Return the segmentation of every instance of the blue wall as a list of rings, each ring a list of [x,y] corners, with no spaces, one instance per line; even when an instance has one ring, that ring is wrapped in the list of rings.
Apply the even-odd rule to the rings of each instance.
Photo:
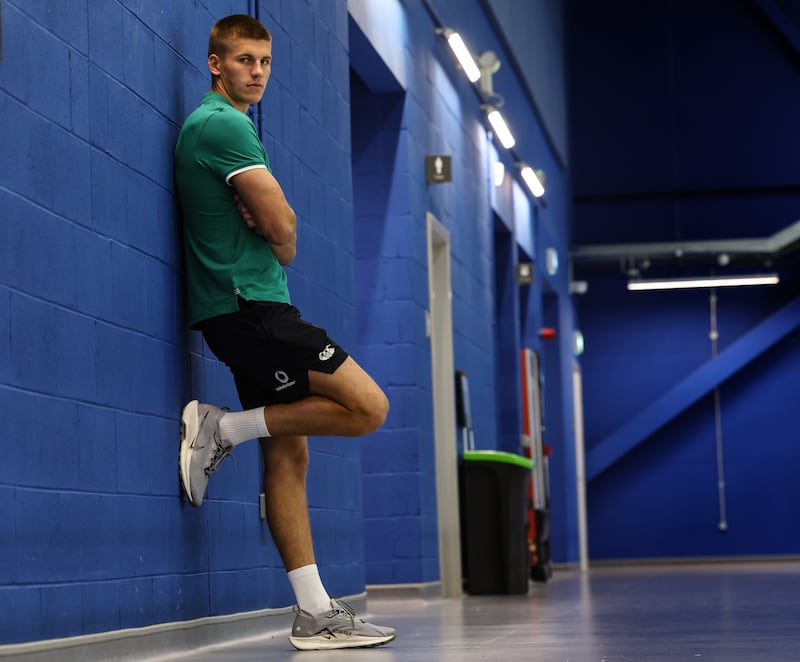
[[[712,360],[709,291],[634,293],[625,290],[627,264],[576,264],[576,278],[589,281],[588,293],[578,299],[577,314],[586,339],[583,367],[591,557],[596,558],[678,557],[777,554],[800,552],[800,535],[791,524],[800,514],[797,474],[800,462],[794,400],[800,386],[800,317],[796,312],[796,254],[765,260],[732,260],[728,272],[778,270],[784,279],[778,288],[718,290],[719,359]],[[771,2],[619,2],[608,5],[572,0],[568,17],[571,161],[576,245],[768,237],[798,220],[800,207],[798,106],[798,49],[788,38],[799,16],[783,15],[783,23],[769,19],[763,9],[776,6]],[[727,531],[721,532],[713,388],[703,388],[706,379],[738,356],[748,356],[737,369],[718,380]],[[726,272],[711,255],[709,261],[670,260],[639,267],[643,276]],[[782,333],[770,336],[766,328],[780,318]],[[641,435],[634,436],[631,421],[640,424]],[[763,351],[747,353],[753,344],[763,344]]]
[[[4,253],[0,262],[0,404],[9,428],[0,492],[0,643],[52,638],[289,605],[294,599],[265,524],[259,520],[260,464],[256,444],[244,444],[214,478],[202,510],[181,503],[176,466],[178,412],[191,397],[239,408],[229,373],[184,325],[181,245],[172,186],[171,155],[180,124],[209,86],[205,52],[208,30],[218,18],[234,12],[256,13],[273,33],[273,74],[264,102],[253,113],[279,180],[298,213],[299,256],[288,272],[294,301],[307,317],[324,326],[372,372],[390,396],[392,409],[385,428],[368,440],[312,439],[309,498],[319,566],[331,594],[361,593],[366,584],[438,580],[430,359],[424,323],[427,300],[426,212],[431,211],[451,232],[455,365],[470,373],[477,444],[482,448],[510,447],[520,410],[498,404],[496,357],[519,349],[495,346],[495,217],[512,233],[506,270],[522,255],[537,262],[536,284],[524,291],[504,322],[519,330],[518,343],[540,349],[544,289],[561,302],[563,339],[572,334],[566,268],[551,279],[540,270],[546,246],[557,246],[565,261],[569,244],[566,176],[546,137],[547,132],[510,65],[499,79],[522,156],[548,172],[546,205],[535,205],[510,174],[500,190],[488,182],[493,148],[478,102],[421,1],[386,2],[377,17],[361,3],[332,0],[256,3],[243,0],[98,3],[6,0],[3,4],[3,61],[0,65],[0,211]],[[480,4],[438,0],[431,5],[444,21],[511,62]],[[554,442],[567,468],[571,451],[571,396],[552,392]],[[454,183],[430,188],[424,183],[423,158],[428,152],[453,154]],[[568,501],[554,524],[558,558],[574,558]],[[562,467],[554,477],[555,494],[574,494],[574,478]],[[503,153],[509,173],[515,173],[511,156]],[[513,431],[501,442],[497,430]]]
[[[351,61],[356,75],[352,85],[354,196],[357,238],[360,346],[389,393],[392,409],[386,427],[375,436],[379,443],[363,447],[368,583],[427,582],[438,578],[429,342],[424,336],[428,294],[425,215],[430,211],[450,233],[451,253],[454,365],[469,375],[476,448],[520,451],[519,350],[522,345],[539,349],[543,289],[548,286],[557,298],[567,300],[567,268],[550,279],[543,273],[544,249],[555,245],[567,263],[569,235],[566,196],[566,176],[508,55],[478,2],[436,1],[426,10],[422,3],[352,2]],[[434,31],[440,24],[460,31],[476,53],[494,49],[505,62],[493,81],[506,98],[504,110],[518,138],[518,151],[548,173],[547,206],[538,208],[520,187],[513,156],[493,144],[474,89],[459,70],[445,42]],[[560,459],[553,477],[557,495],[573,495],[571,394],[566,402],[560,389],[549,394],[559,419],[553,422],[552,435]],[[450,154],[453,162],[453,183],[426,186],[423,167],[425,154]],[[554,525],[558,559],[575,559],[574,524],[568,521],[566,505]],[[534,287],[511,287],[520,253],[537,262]],[[502,187],[495,189],[490,182],[491,164],[498,158],[504,161],[508,173]],[[565,304],[566,318],[554,324],[571,338],[571,307]],[[505,291],[511,305],[497,306],[496,287]],[[404,365],[386,364],[386,356],[398,356]],[[495,246],[496,227],[507,245]]]

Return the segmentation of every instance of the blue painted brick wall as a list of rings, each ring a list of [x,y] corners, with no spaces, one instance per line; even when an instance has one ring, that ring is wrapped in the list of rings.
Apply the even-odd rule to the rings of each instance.
[[[432,430],[430,346],[424,332],[424,312],[428,305],[426,213],[431,211],[450,233],[455,368],[465,369],[470,375],[476,440],[479,448],[498,448],[498,415],[519,417],[519,406],[499,409],[495,367],[493,219],[490,212],[489,152],[476,98],[435,33],[429,17],[417,3],[387,3],[381,16],[371,14],[367,4],[351,29],[351,41],[359,55],[351,81],[356,272],[359,309],[359,357],[389,394],[391,409],[385,428],[375,435],[379,443],[363,448],[368,583],[428,582],[439,578],[435,484]],[[431,3],[445,24],[465,24],[472,39],[495,40],[480,7],[444,1]],[[453,156],[453,183],[429,187],[424,180],[424,155],[441,152]],[[514,240],[531,247],[531,212],[527,202],[510,211],[507,224],[522,228]],[[393,23],[394,40],[387,40],[387,22],[394,12],[404,13],[403,21]],[[518,84],[511,105],[525,106]],[[508,323],[522,326],[517,308]],[[513,278],[513,263],[509,264],[509,277]],[[530,297],[542,295],[531,288]],[[504,348],[516,356],[518,349]]]
[[[258,519],[260,460],[256,445],[237,451],[238,469],[225,465],[210,488],[207,507],[197,512],[180,503],[176,471],[177,415],[186,399],[198,397],[237,407],[230,374],[184,326],[181,244],[172,188],[172,149],[181,122],[209,86],[204,56],[209,27],[222,15],[248,11],[244,0],[213,4],[112,1],[90,9],[86,0],[70,4],[10,0],[3,5],[4,61],[0,71],[0,111],[3,117],[0,189],[2,242],[0,280],[0,400],[16,447],[0,478],[4,545],[0,546],[1,643],[63,636],[291,604],[291,590],[265,524]],[[263,105],[265,136],[277,173],[300,214],[302,257],[290,271],[290,281],[301,283],[294,301],[347,347],[356,337],[351,184],[349,173],[349,123],[346,3],[283,2],[260,8],[275,37],[275,77]],[[325,578],[344,596],[364,589],[361,502],[359,447],[347,441],[333,453],[312,441],[312,518],[320,540],[319,561]]]
[[[261,459],[254,443],[236,449],[238,468],[227,462],[211,483],[205,507],[195,511],[180,501],[176,464],[178,411],[190,397],[238,408],[230,373],[184,325],[181,243],[173,191],[171,154],[180,125],[208,87],[205,45],[210,26],[224,14],[246,12],[253,3],[109,0],[105,3],[7,0],[3,4],[3,63],[0,67],[0,232],[0,400],[14,448],[0,474],[0,643],[45,639],[292,604],[292,592],[265,524],[257,518]],[[392,5],[408,15],[408,31],[390,43],[387,93],[351,108],[351,58],[346,0],[282,0],[258,5],[262,19],[274,35],[273,78],[263,103],[254,112],[277,177],[299,216],[299,257],[287,271],[294,303],[356,356],[384,387],[393,406],[385,428],[368,440],[310,440],[309,502],[321,573],[331,593],[344,595],[362,592],[365,583],[434,581],[438,575],[430,352],[424,324],[427,301],[426,211],[433,211],[452,234],[456,363],[471,372],[481,446],[496,445],[492,316],[493,262],[486,140],[472,93],[444,53],[428,17],[417,2]],[[431,151],[452,153],[456,184],[432,190],[423,183],[422,158]],[[492,33],[484,18],[472,23],[484,36]]]

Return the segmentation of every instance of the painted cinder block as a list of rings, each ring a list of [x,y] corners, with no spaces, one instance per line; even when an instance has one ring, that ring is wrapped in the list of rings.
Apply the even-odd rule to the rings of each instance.
[[[10,382],[11,368],[11,346],[10,341],[11,337],[10,316],[10,291],[5,287],[0,284],[0,384],[6,384]]]
[[[37,394],[30,391],[0,388],[0,400],[4,412],[8,412],[7,426],[10,438],[15,440],[18,450],[7,458],[6,469],[16,486],[67,488],[79,486],[79,458],[74,445],[77,441],[74,437],[76,410],[74,403]],[[47,410],[47,417],[41,414]]]
[[[110,441],[116,449],[113,471],[117,478],[117,490],[123,494],[149,494],[153,492],[153,472],[168,474],[168,466],[160,466],[153,456],[155,452],[160,460],[163,455],[169,455],[166,449],[170,447],[174,469],[172,489],[177,496],[177,457],[179,445],[179,427],[176,419],[171,436],[162,436],[163,431],[161,426],[155,427],[153,418],[141,416],[139,413],[109,409],[114,419],[114,432]],[[170,483],[169,478],[161,478],[161,482]]]
[[[392,561],[373,562],[368,560],[365,566],[365,580],[367,585],[374,584],[387,584],[394,583],[394,574]]]
[[[76,487],[89,491],[114,492],[117,488],[117,453],[115,415],[111,410],[86,404],[80,403],[76,405],[75,434],[75,441],[79,463]]]
[[[130,379],[137,385],[148,384],[146,389],[139,386],[135,389],[129,406],[139,412],[170,417],[176,417],[180,407],[181,376],[179,371],[180,361],[179,351],[174,346],[154,338],[132,334],[129,340],[131,358],[130,369]]]
[[[394,582],[400,584],[417,582],[423,575],[421,558],[407,558],[403,559],[395,559],[392,564],[394,572],[393,575]]]
[[[60,218],[15,196],[7,196],[11,244],[8,254],[8,278],[7,283],[24,292],[65,305],[70,305],[75,294],[71,285],[74,260],[72,233],[72,225]],[[48,264],[47,270],[42,268],[41,264]]]
[[[128,242],[127,232],[126,211],[128,202],[126,180],[130,172],[127,167],[106,153],[94,149],[91,154],[90,167],[92,185],[91,192],[91,206],[92,228],[104,237],[110,238],[123,242]],[[93,121],[92,127],[93,133],[97,128]]]
[[[169,622],[195,619],[210,615],[209,577],[205,571],[201,573],[177,574],[153,577],[153,608],[158,616],[158,621]],[[129,611],[129,605],[125,605],[124,611]]]
[[[15,514],[15,488],[3,485],[0,489],[0,538],[3,542],[0,546],[0,585],[6,585],[16,583],[16,569],[15,552],[13,543],[16,539]],[[0,390],[0,403],[5,404],[2,392]]]
[[[0,642],[7,644],[19,643],[40,640],[44,635],[41,617],[41,592],[39,586],[30,585],[28,586],[0,586],[0,602],[3,606],[4,617],[0,619]]]
[[[394,519],[394,544],[392,554],[393,558],[399,559],[416,558],[421,558],[421,540],[420,521],[419,517],[398,517]]]
[[[56,314],[56,342],[57,360],[54,366],[50,366],[50,370],[55,369],[57,377],[56,393],[66,398],[89,401],[95,401],[97,393],[95,371],[94,334],[95,323],[92,319],[79,314],[58,310]]]
[[[263,520],[259,520],[258,485],[253,483],[248,501],[211,501],[208,505],[208,513],[211,535],[209,542],[209,566],[214,572],[221,571],[238,570],[256,567],[266,563],[266,555],[263,549],[266,540],[262,535]],[[235,546],[230,544],[233,540],[237,541]]]
[[[42,625],[43,636],[50,637],[65,637],[70,636],[77,631],[81,631],[83,619],[82,608],[82,599],[83,587],[80,583],[45,586],[40,588],[41,602],[41,608],[40,617]]]
[[[393,519],[385,517],[365,517],[364,536],[367,563],[371,565],[381,563],[389,563],[393,560],[394,540],[396,533]]]
[[[147,626],[157,621],[157,611],[154,599],[154,580],[151,576],[142,578],[126,579],[119,580],[118,587],[120,607],[120,627],[123,629]]]
[[[98,322],[95,328],[95,338],[97,389],[97,403],[124,409],[128,409],[133,398],[134,386],[131,381],[131,349],[130,344],[131,334],[109,324]]]
[[[361,445],[362,466],[365,474],[381,474],[393,472],[401,473],[414,471],[419,467],[418,434],[416,430],[410,429],[383,429],[374,434],[374,441]]]
[[[82,632],[87,634],[120,629],[120,615],[119,589],[117,581],[103,581],[81,584],[81,591]]]
[[[269,596],[265,595],[263,578],[262,574],[255,568],[240,570],[211,572],[209,579],[210,607],[210,615],[215,615],[251,611],[265,608]]]
[[[361,563],[348,563],[348,564],[332,566],[325,574],[323,580],[329,593],[334,596],[345,596],[358,594],[364,591],[365,579],[364,565]]]
[[[129,87],[146,100],[150,102],[155,98],[155,86],[156,78],[152,72],[157,69],[154,54],[154,36],[149,26],[141,21],[141,19],[126,11],[123,15],[122,26],[122,45],[125,55],[123,66],[124,72],[123,79]]]
[[[25,103],[28,99],[30,83],[33,77],[23,75],[18,75],[19,71],[26,71],[28,66],[30,40],[30,34],[34,24],[15,5],[6,5],[3,12],[3,22],[4,26],[3,35],[4,66],[0,68],[0,88]],[[0,98],[0,108],[2,108],[2,98],[3,94]],[[6,118],[5,112],[1,115]]]
[[[176,490],[175,495],[159,496],[148,496],[133,494],[118,497],[120,518],[119,523],[119,537],[123,552],[120,557],[121,575],[126,577],[145,576],[156,576],[184,572],[192,573],[205,571],[208,567],[208,555],[204,546],[198,547],[196,539],[192,541],[193,523],[182,513],[181,503]]]
[[[33,2],[25,4],[25,11],[39,27],[57,36],[76,50],[85,53],[88,49],[88,34],[89,22],[85,20],[87,4],[87,0],[77,0],[70,6],[53,2]]]
[[[139,127],[142,135],[149,136],[145,142],[137,133],[128,131],[125,135],[127,155],[124,160],[132,166],[166,188],[171,188],[173,181],[173,165],[171,157],[173,147],[177,139],[177,128],[173,123],[166,119],[150,105],[139,99],[134,99],[135,111],[128,120],[123,115],[122,122],[128,121]]]
[[[57,341],[59,317],[58,312],[44,303],[21,295],[11,294],[11,329],[10,344],[12,353],[16,358],[11,367],[11,384],[49,393],[55,393],[57,389],[57,371],[52,368],[58,365],[60,348]]]
[[[126,54],[124,49],[120,47],[124,33],[124,16],[126,11],[121,4],[111,3],[95,9],[92,13],[92,20],[88,22],[89,26],[88,37],[88,53],[91,60],[97,63],[105,71],[119,80],[124,80],[125,74],[125,62]]]
[[[402,515],[420,515],[419,496],[419,476],[413,473],[392,474],[376,474],[365,476],[363,480],[364,494],[369,496],[364,500],[364,516],[369,518],[384,517],[392,517]]]
[[[75,226],[72,236],[75,257],[71,279],[74,292],[72,297],[73,307],[77,311],[95,318],[110,319],[112,312],[112,293],[111,280],[107,277],[112,271],[112,250],[110,241],[94,232]]]
[[[112,246],[112,271],[111,275],[112,289],[112,318],[115,324],[135,330],[144,330],[146,317],[145,289],[140,286],[141,275],[147,272],[148,262],[146,256],[125,246],[115,243]]]
[[[81,580],[112,579],[119,576],[119,562],[118,512],[116,500],[109,495],[82,494],[75,492],[58,492],[18,488],[16,503],[17,553],[18,581],[28,583],[46,583]],[[80,539],[81,545],[73,544]]]
[[[57,37],[35,24],[28,31],[29,45],[26,64],[30,71],[36,72],[37,84],[29,86],[28,104],[32,109],[63,127],[70,127],[69,48]]]
[[[141,174],[129,172],[125,180],[127,206],[120,210],[127,225],[127,243],[147,254],[174,263],[177,257],[178,236],[177,209],[172,194],[152,179],[153,173]]]
[[[176,52],[168,43],[157,37],[153,42],[154,60],[157,64],[149,73],[154,83],[153,87],[155,98],[148,98],[151,104],[162,114],[174,122],[179,123],[184,119],[180,97],[183,85],[184,64]]]

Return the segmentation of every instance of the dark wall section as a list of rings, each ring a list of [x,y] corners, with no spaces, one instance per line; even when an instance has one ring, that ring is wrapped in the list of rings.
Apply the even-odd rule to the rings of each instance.
[[[596,558],[776,554],[800,552],[800,536],[790,524],[800,515],[797,482],[792,477],[800,467],[796,413],[791,401],[800,388],[800,316],[797,312],[796,253],[733,260],[723,267],[712,253],[700,259],[629,261],[621,248],[617,257],[602,264],[576,260],[574,277],[589,281],[589,292],[578,300],[578,322],[587,338],[583,364],[591,555]],[[800,118],[800,57],[790,37],[796,24],[784,3],[688,1],[598,3],[576,0],[569,3],[568,34],[571,156],[576,246],[767,237],[800,219]],[[710,291],[635,293],[624,290],[632,267],[643,277],[655,274],[680,275],[777,270],[784,280],[775,288],[717,290],[718,359],[712,355]],[[720,407],[716,417],[715,387]]]

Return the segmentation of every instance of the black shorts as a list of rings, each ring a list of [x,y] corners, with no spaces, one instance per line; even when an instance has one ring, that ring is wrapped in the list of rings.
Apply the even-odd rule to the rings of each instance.
[[[344,362],[349,354],[329,338],[326,331],[302,319],[297,308],[289,304],[269,302],[255,302],[239,299],[239,311],[208,319],[198,325],[209,347],[218,359],[225,363],[233,374],[242,407],[248,409],[270,404],[292,402],[309,394],[309,370],[331,374]]]

